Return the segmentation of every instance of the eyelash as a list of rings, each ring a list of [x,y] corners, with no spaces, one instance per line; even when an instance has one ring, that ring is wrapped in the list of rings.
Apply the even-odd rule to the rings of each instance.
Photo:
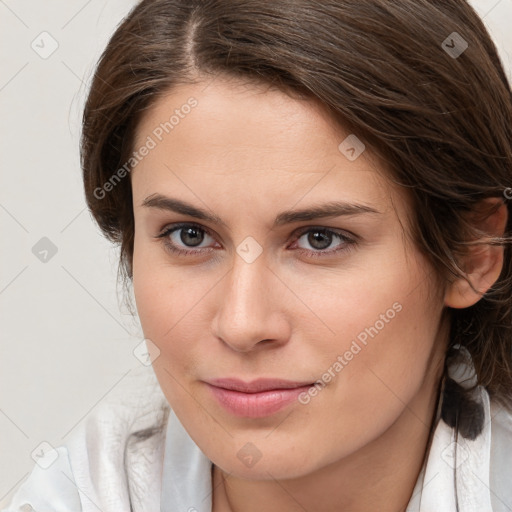
[[[296,234],[296,240],[300,239],[303,235],[312,232],[320,232],[324,234],[331,234],[341,239],[343,243],[339,248],[332,250],[318,250],[314,251],[303,249],[296,249],[302,253],[309,253],[309,256],[314,258],[330,256],[336,253],[346,252],[354,248],[356,240],[337,230],[316,226],[309,226],[304,228],[300,228],[298,234]],[[212,237],[214,236],[209,229],[194,223],[179,223],[167,227],[159,234],[154,237],[158,239],[162,239],[165,248],[171,252],[183,256],[192,255],[196,255],[203,252],[211,252],[212,248],[191,250],[177,249],[174,243],[168,241],[168,237],[174,232],[184,228],[188,228],[192,227],[202,231]]]

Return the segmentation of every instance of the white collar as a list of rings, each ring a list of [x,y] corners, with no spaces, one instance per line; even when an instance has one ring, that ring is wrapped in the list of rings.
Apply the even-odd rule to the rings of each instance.
[[[490,404],[488,394],[481,386],[478,390],[480,399],[484,409],[484,427],[481,433],[473,440],[464,439],[460,434],[456,440],[454,428],[447,425],[442,419],[438,418],[427,460],[420,473],[406,512],[483,512],[492,511],[489,480],[491,434],[490,411]]]
[[[160,512],[211,512],[212,506],[212,484],[211,477],[212,463],[193,441],[171,409],[167,424],[165,452],[162,475],[162,486]]]

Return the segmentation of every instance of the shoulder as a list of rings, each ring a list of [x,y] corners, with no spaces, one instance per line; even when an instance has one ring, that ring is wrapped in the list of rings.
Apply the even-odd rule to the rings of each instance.
[[[80,498],[74,481],[66,446],[61,446],[46,453],[33,468],[28,478],[14,496],[8,508],[1,512],[31,512],[37,510],[51,510],[55,512],[68,512],[72,510],[81,511]],[[46,465],[51,462],[50,466]]]
[[[492,428],[493,440],[500,444],[500,445],[509,449],[512,449],[511,445],[512,441],[512,411],[502,405],[497,403],[491,399],[490,406],[491,424]]]
[[[495,503],[493,503],[493,508],[496,512],[512,510],[512,412],[503,406],[491,401],[490,414],[491,412],[491,437],[490,460],[490,486]]]
[[[103,398],[68,435],[65,443],[55,448],[50,446],[32,470],[27,479],[19,488],[5,512],[22,512],[34,510],[50,510],[54,512],[95,510],[99,507],[105,510],[118,509],[130,510],[132,503],[159,509],[160,487],[166,424],[170,408],[155,377],[153,367],[136,367],[129,371],[107,392]]]

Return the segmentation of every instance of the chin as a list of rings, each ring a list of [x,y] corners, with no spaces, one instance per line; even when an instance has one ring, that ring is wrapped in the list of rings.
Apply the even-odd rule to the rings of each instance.
[[[265,447],[263,442],[235,441],[234,454],[231,447],[221,447],[221,451],[213,450],[218,453],[205,452],[212,462],[223,471],[236,477],[251,480],[283,480],[301,477],[305,476],[322,466],[322,460],[315,461],[306,453],[302,453],[292,448],[298,444],[289,445],[282,443],[277,447],[267,443]],[[233,453],[232,457],[228,457],[228,453]]]

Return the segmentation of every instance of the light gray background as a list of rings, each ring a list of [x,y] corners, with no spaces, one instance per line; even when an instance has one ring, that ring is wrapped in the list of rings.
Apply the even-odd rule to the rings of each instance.
[[[132,352],[144,339],[139,325],[122,306],[121,289],[116,284],[117,250],[101,237],[85,206],[78,156],[81,110],[93,67],[115,27],[137,1],[133,0],[25,0],[0,0],[0,162],[1,176],[0,199],[1,258],[0,263],[0,310],[1,340],[0,375],[0,506],[5,505],[35,464],[30,454],[44,441],[56,447],[66,442],[66,435],[132,370],[141,364]],[[473,4],[485,21],[500,50],[508,75],[512,79],[512,0],[472,0]],[[45,236],[58,248],[56,254],[43,263],[31,250]],[[54,44],[59,46],[50,56],[45,55]],[[52,37],[39,35],[46,30]]]

